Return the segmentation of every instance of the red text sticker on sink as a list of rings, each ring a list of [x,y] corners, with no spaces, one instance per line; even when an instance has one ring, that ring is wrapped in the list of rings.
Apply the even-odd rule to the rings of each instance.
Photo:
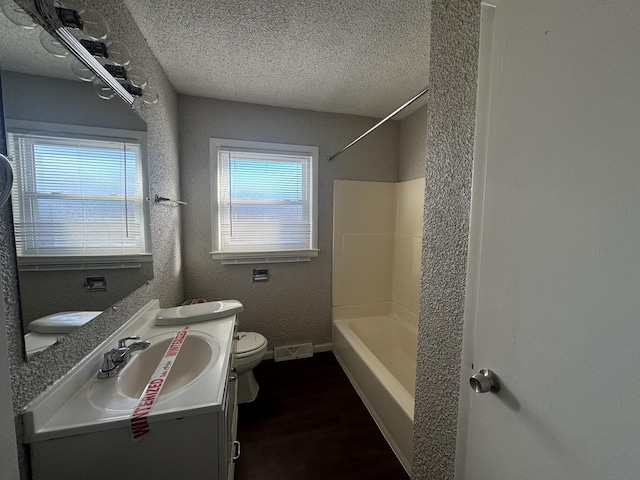
[[[188,333],[188,325],[182,330],[177,333],[169,345],[165,353],[144,390],[130,418],[130,425],[132,441],[139,441],[151,431],[148,422],[148,416],[157,399],[176,358],[180,351]]]

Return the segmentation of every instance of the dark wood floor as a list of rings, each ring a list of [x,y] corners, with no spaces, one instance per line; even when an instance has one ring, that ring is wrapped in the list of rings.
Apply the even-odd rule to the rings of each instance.
[[[235,480],[409,480],[407,475],[375,424],[332,353],[322,353],[310,358],[283,362],[263,361],[254,371],[261,390],[255,402],[239,406],[238,439],[241,443],[242,453],[236,464]]]

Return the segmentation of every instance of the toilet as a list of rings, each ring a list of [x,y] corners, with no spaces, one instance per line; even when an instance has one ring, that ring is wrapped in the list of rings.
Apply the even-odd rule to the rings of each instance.
[[[253,402],[256,398],[258,393],[259,387],[254,375],[253,370],[262,360],[266,354],[267,346],[267,339],[262,335],[255,332],[239,332],[238,335],[236,363],[238,376],[238,404]]]
[[[27,359],[29,359],[35,354],[42,351],[58,342],[60,338],[64,337],[102,313],[102,311],[68,311],[51,314],[34,320],[28,324],[29,331],[24,337]]]
[[[259,388],[254,375],[253,370],[264,358],[267,348],[267,339],[262,335],[255,332],[238,332],[237,337],[236,369],[237,375],[237,400],[239,404],[252,402],[256,399]],[[182,325],[213,320],[242,312],[244,308],[240,301],[234,300],[222,300],[210,302],[197,303],[162,309],[156,314],[155,325],[163,326],[174,325]]]

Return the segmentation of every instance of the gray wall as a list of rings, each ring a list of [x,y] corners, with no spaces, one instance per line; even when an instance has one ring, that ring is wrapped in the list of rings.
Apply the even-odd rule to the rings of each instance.
[[[261,332],[268,338],[269,348],[303,342],[322,344],[331,342],[331,276],[333,221],[333,179],[381,181],[397,181],[398,122],[390,122],[330,163],[325,159],[373,125],[377,120],[372,118],[255,105],[185,96],[179,96],[179,108],[182,199],[189,204],[183,208],[183,226],[185,293],[188,298],[202,297],[208,300],[235,298],[244,303],[245,309],[240,318],[242,329]],[[319,256],[309,262],[260,265],[223,265],[209,256],[212,249],[210,169],[209,141],[211,137],[318,146],[320,151],[319,172]],[[260,266],[268,267],[272,276],[268,283],[252,283],[251,270]]]
[[[46,271],[19,271],[21,306],[24,327],[26,332],[31,321],[49,314],[66,311],[82,310],[87,311],[91,310],[96,311],[105,310],[137,289],[152,277],[153,263],[142,263],[140,268],[120,269],[101,269]],[[104,277],[107,284],[107,291],[87,291],[84,286],[85,278],[96,276]]]
[[[402,182],[413,179],[424,177],[425,173],[426,150],[427,134],[427,106],[425,105],[399,122],[399,143],[398,166],[398,181]]]
[[[181,265],[180,210],[169,206],[154,206],[151,210],[152,245],[154,256],[154,280],[148,285],[143,286],[117,304],[117,310],[111,310],[40,355],[28,363],[23,362],[17,289],[15,253],[12,248],[12,227],[6,221],[8,213],[5,209],[0,232],[0,255],[4,287],[14,412],[18,414],[21,408],[28,403],[71,368],[133,314],[151,299],[159,298],[163,306],[174,305],[183,299],[183,285]],[[101,12],[109,22],[112,37],[123,41],[130,49],[135,62],[148,73],[150,83],[160,94],[159,104],[141,107],[140,112],[148,127],[149,159],[149,181],[151,193],[172,197],[180,197],[178,162],[178,106],[176,94],[128,11],[121,0],[106,3],[98,0],[82,1],[82,3]],[[22,457],[22,477],[26,478],[26,460]]]
[[[107,101],[97,97],[91,83],[6,71],[2,71],[2,84],[5,100],[5,117],[8,119],[45,122],[140,131],[146,131],[147,127],[144,121],[124,103],[115,99]]]
[[[471,181],[475,119],[480,4],[480,0],[433,0],[431,14],[430,90],[428,105],[426,182],[421,293],[419,312],[418,359],[417,369],[413,475],[416,480],[448,480],[454,478],[459,379],[461,359]]]
[[[88,83],[12,72],[2,71],[2,86],[5,99],[5,117],[9,119],[129,130],[146,132],[147,126],[141,118],[122,102],[115,99],[108,101],[100,99],[95,93],[92,85]],[[153,276],[152,264],[145,264],[139,269],[80,270],[19,272],[22,315],[25,331],[30,321],[51,313],[73,310],[104,310],[142,285]],[[83,288],[86,276],[105,276],[108,287],[107,291],[89,292]]]

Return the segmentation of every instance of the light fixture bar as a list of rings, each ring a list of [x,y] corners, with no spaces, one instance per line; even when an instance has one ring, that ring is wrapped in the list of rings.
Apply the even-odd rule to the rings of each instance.
[[[123,100],[131,107],[133,107],[134,97],[114,78],[109,73],[97,59],[93,57],[71,33],[64,27],[59,27],[55,29],[55,34],[62,44],[64,45],[101,80],[108,86]]]

